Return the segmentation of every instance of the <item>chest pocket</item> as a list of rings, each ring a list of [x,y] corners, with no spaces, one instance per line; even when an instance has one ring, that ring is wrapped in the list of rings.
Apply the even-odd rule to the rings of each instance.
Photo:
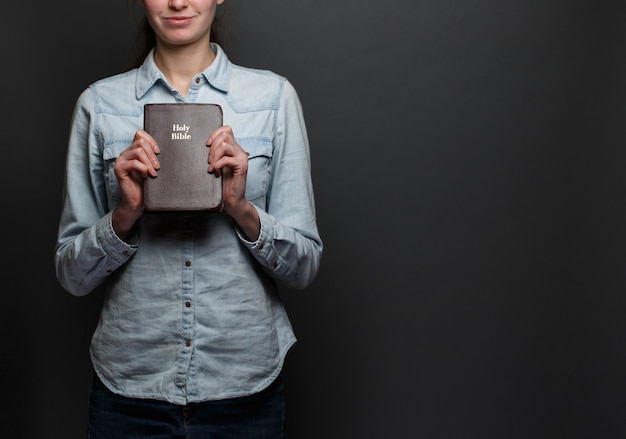
[[[113,142],[105,146],[103,152],[103,159],[105,165],[103,169],[104,175],[104,179],[106,186],[106,191],[108,199],[108,203],[110,208],[117,206],[122,201],[121,192],[114,171],[115,159],[132,143],[132,139]]]
[[[248,166],[248,171],[246,183],[246,198],[252,202],[263,205],[262,199],[268,192],[271,174],[272,144],[269,139],[261,138],[237,138],[236,141],[245,151],[249,153]]]

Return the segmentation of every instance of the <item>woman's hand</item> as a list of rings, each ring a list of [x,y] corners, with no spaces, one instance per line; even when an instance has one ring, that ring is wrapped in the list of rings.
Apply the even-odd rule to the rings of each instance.
[[[257,239],[260,231],[259,217],[257,211],[246,199],[245,194],[248,166],[248,154],[235,140],[231,126],[222,126],[214,131],[208,139],[207,144],[210,148],[208,156],[209,167],[207,171],[218,176],[222,176],[224,209],[237,223],[248,239],[253,241]]]
[[[145,178],[157,176],[157,171],[160,167],[157,156],[160,151],[156,142],[146,131],[138,130],[135,135],[132,144],[119,155],[115,162],[114,171],[120,188],[122,200],[113,214],[113,228],[120,238],[125,239],[136,221],[143,214],[143,185]]]

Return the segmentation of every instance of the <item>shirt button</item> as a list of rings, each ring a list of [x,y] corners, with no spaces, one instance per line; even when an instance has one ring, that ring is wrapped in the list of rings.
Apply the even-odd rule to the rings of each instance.
[[[187,308],[191,307],[191,302],[187,301],[185,304],[185,305]]]
[[[185,264],[186,267],[190,267],[191,265],[191,261],[186,261]]]
[[[278,265],[277,262],[273,262],[272,265],[273,268],[276,269]]]
[[[186,341],[186,343],[185,343],[187,347],[190,347],[191,345],[191,341]]]
[[[199,77],[195,79],[196,84],[199,84],[201,80]]]

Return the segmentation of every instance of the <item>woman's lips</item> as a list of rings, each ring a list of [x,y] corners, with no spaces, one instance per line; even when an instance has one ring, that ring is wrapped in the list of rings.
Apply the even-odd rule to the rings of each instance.
[[[193,19],[193,17],[180,17],[176,16],[178,17],[165,17],[164,20],[169,24],[175,26],[183,26],[189,24]]]

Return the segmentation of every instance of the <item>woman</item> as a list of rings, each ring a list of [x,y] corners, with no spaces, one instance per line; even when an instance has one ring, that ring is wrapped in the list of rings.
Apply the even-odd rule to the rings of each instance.
[[[55,251],[56,275],[65,289],[77,296],[88,294],[100,285],[105,289],[104,302],[90,348],[95,374],[90,400],[89,438],[186,437],[235,437],[240,438],[283,437],[283,404],[280,374],[286,354],[296,340],[287,315],[277,293],[277,284],[304,289],[316,278],[323,246],[316,225],[308,142],[300,102],[290,82],[271,72],[244,68],[231,63],[220,46],[209,39],[217,8],[226,0],[141,0],[154,45],[139,68],[92,83],[79,97],[73,114],[68,151],[63,208]],[[143,214],[143,182],[159,175],[159,145],[143,129],[143,105],[149,103],[211,103],[221,105],[225,123],[208,137],[207,171],[223,177],[223,212],[217,213]]]

